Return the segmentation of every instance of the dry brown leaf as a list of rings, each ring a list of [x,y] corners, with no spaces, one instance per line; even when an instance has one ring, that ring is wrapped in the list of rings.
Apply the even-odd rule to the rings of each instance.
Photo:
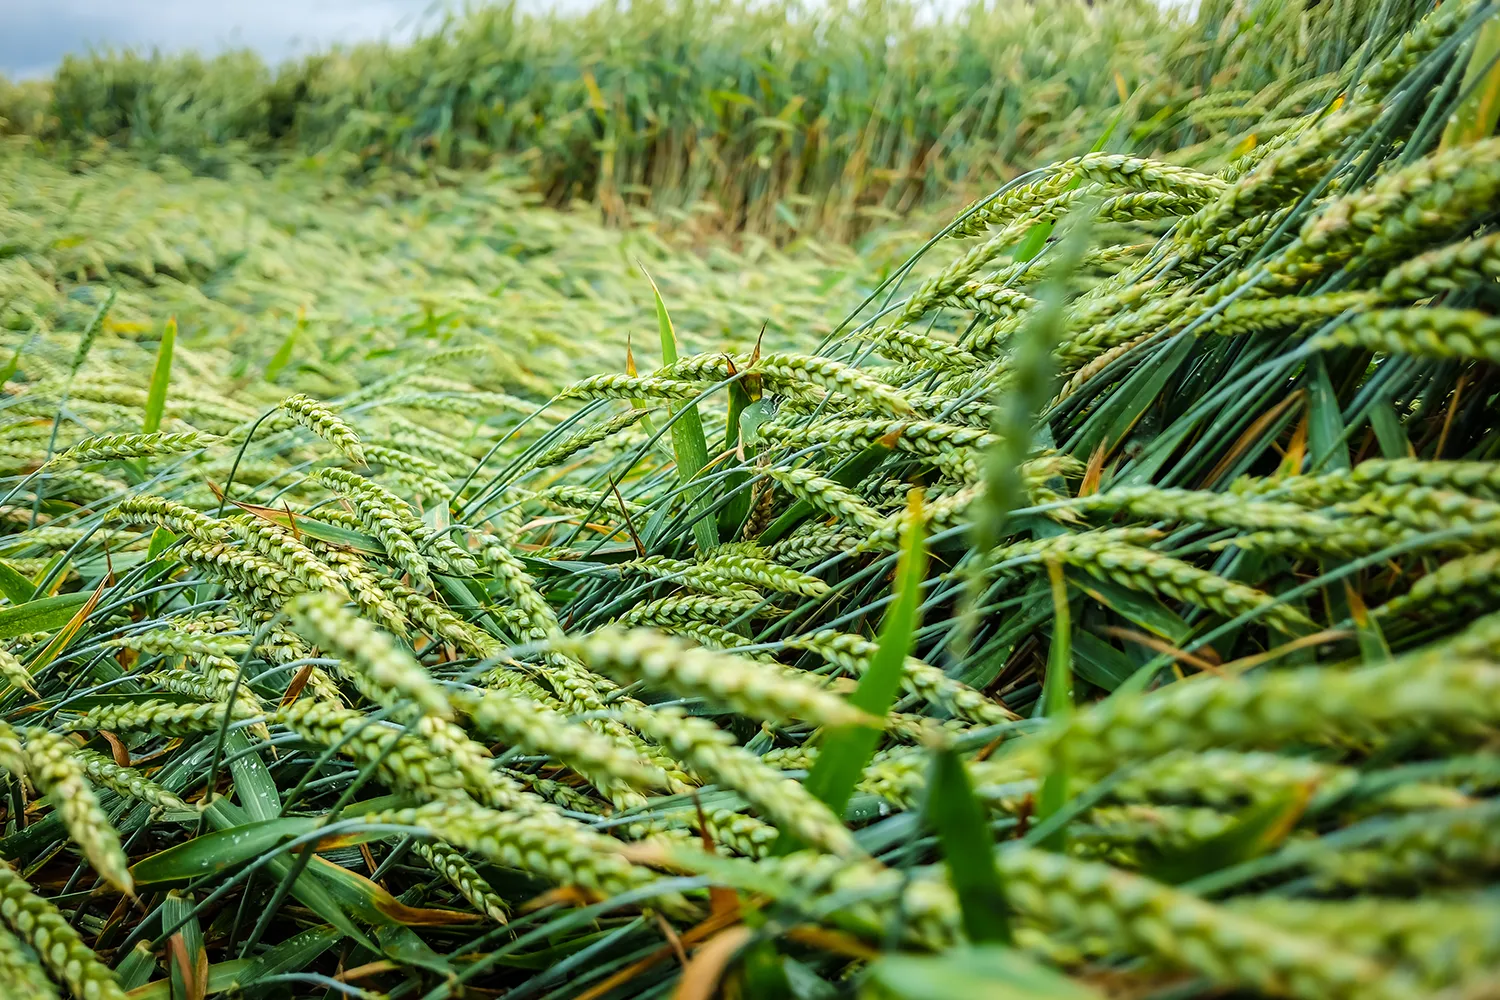
[[[753,935],[749,928],[740,925],[724,930],[697,949],[684,969],[673,1000],[711,1000],[724,973],[733,959]]]

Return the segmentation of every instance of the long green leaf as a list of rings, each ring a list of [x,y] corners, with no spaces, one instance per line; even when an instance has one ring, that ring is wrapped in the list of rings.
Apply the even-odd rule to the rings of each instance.
[[[41,651],[31,656],[27,661],[27,669],[33,673],[41,670],[51,663],[77,636],[101,598],[107,583],[107,577],[101,577],[97,586],[92,592],[86,594],[86,599],[55,634]]]
[[[356,925],[327,888],[305,870],[292,884],[291,893],[296,899],[364,947],[377,954],[381,952],[380,947]],[[250,825],[248,814],[239,806],[221,798],[214,801],[205,811],[210,823],[222,832],[232,832]],[[269,880],[277,882],[287,878],[292,871],[293,859],[283,854],[268,862],[265,867]],[[280,819],[268,822],[276,823],[285,822]]]
[[[1371,666],[1390,661],[1392,657],[1389,645],[1378,622],[1369,615],[1367,608],[1359,592],[1346,580],[1344,584],[1344,595],[1356,632],[1356,637],[1363,662]]]
[[[1043,689],[1042,710],[1049,719],[1066,718],[1073,710],[1073,692],[1072,629],[1066,581],[1061,565],[1053,563],[1048,566],[1054,605],[1054,626]],[[1059,763],[1053,766],[1043,781],[1037,800],[1037,820],[1044,820],[1056,813],[1067,800],[1071,777],[1067,768]],[[1060,830],[1055,837],[1048,840],[1046,846],[1059,847],[1062,835]]]
[[[24,345],[21,347],[17,347],[10,360],[3,369],[0,369],[0,387],[13,378],[19,366],[19,362]]]
[[[0,560],[0,591],[13,605],[20,606],[31,600],[35,593],[35,584],[23,575],[8,563]]]
[[[965,932],[970,941],[977,944],[1009,943],[1012,938],[1003,884],[994,859],[995,845],[988,826],[986,810],[976,797],[961,759],[952,748],[941,748],[935,751],[925,808],[927,819],[937,833],[945,856],[950,882],[957,894]]]
[[[8,639],[31,633],[52,631],[67,624],[80,607],[89,601],[91,594],[87,592],[79,592],[34,600],[18,606],[0,610],[0,639]]]
[[[207,874],[226,870],[263,854],[278,845],[314,829],[318,820],[312,817],[287,817],[234,824],[226,816],[214,824],[221,828],[146,857],[132,866],[131,873],[137,885],[182,882]],[[210,821],[214,820],[223,803],[215,802],[209,809]]]
[[[1312,378],[1309,394],[1309,441],[1312,457],[1311,471],[1327,472],[1348,469],[1350,465],[1345,435],[1345,426],[1334,386],[1323,356],[1319,354],[1310,363]]]
[[[739,957],[739,979],[742,995],[767,1000],[794,1000],[797,996],[792,987],[787,972],[787,959],[779,952],[775,939],[761,938],[742,950]]]
[[[319,925],[305,930],[272,947],[255,958],[236,977],[236,982],[243,988],[253,987],[260,979],[286,972],[297,971],[308,968],[314,960],[339,941],[341,933],[331,925]],[[263,991],[271,987],[259,987]]]
[[[147,560],[153,560],[157,558],[177,540],[177,536],[163,527],[156,527],[153,531],[148,545]]]
[[[187,918],[177,933],[182,936],[186,959],[189,964],[188,975],[195,976],[199,969],[207,967],[206,956],[200,961],[199,957],[204,951],[204,940],[202,930],[196,916],[192,916],[193,900],[174,889],[168,892],[162,906],[162,920],[164,925],[175,925],[185,917]],[[170,979],[173,985],[173,996],[190,997],[194,994],[188,989],[184,976],[184,972],[173,949],[169,947],[167,957]]]
[[[425,968],[447,978],[455,974],[455,969],[446,959],[431,948],[411,929],[397,925],[379,927],[375,936],[385,955],[401,965]]]
[[[1370,410],[1370,421],[1383,457],[1389,459],[1408,458],[1408,439],[1401,421],[1388,400],[1383,400],[1376,403]]]
[[[233,505],[251,514],[328,544],[353,550],[366,555],[383,555],[385,551],[378,539],[369,534],[309,517],[289,514],[286,510],[230,500]]]
[[[1452,113],[1440,142],[1441,151],[1486,138],[1493,134],[1500,115],[1500,13],[1495,13],[1479,30],[1463,81],[1463,89],[1470,94]]]
[[[921,590],[927,567],[920,491],[911,492],[905,522],[905,535],[896,573],[896,597],[883,620],[874,657],[849,701],[875,717],[883,717],[890,709],[899,690],[906,657],[909,655],[920,616]],[[828,732],[806,783],[808,790],[841,816],[880,739],[879,731],[866,727],[845,727]]]
[[[1101,995],[1059,972],[1041,964],[1021,952],[1009,948],[991,946],[968,949],[956,949],[929,956],[889,954],[872,963],[866,981],[875,988],[861,992],[862,1000],[1045,1000],[1100,1000]]]
[[[244,959],[234,959],[209,966],[208,974],[207,993],[211,995],[224,992],[234,986],[243,972],[250,967],[251,961]],[[175,1000],[180,997],[181,993],[173,993],[173,985],[171,979],[162,979],[126,993],[128,1000]]]
[[[1122,652],[1091,633],[1081,629],[1075,631],[1072,638],[1075,670],[1078,677],[1106,691],[1114,691],[1134,674],[1137,666]]]
[[[278,376],[290,361],[300,335],[305,326],[305,317],[300,315],[298,319],[265,367],[264,377],[267,382],[275,382]]]
[[[687,404],[681,407],[674,405],[668,408],[674,419],[671,428],[671,434],[680,483],[685,486],[698,476],[708,462],[708,452],[701,419],[695,404]],[[664,364],[671,364],[678,360],[675,332],[667,308],[653,278],[645,273],[653,292]],[[717,525],[711,518],[697,517],[693,527],[695,540],[700,551],[706,553],[718,545]],[[700,498],[691,505],[690,509],[695,516],[707,508],[707,498]]]
[[[177,328],[176,319],[168,319],[158,349],[148,391],[142,432],[151,433],[159,430],[164,412],[173,359]]]
[[[233,731],[226,735],[225,752],[231,758],[230,769],[241,806],[257,821],[276,819],[281,813],[281,800],[275,780],[258,753],[246,753],[251,744],[248,735],[242,731]]]
[[[55,596],[57,590],[66,577],[66,572],[71,559],[69,552],[65,551],[58,551],[33,578],[35,586],[33,595],[48,593]]]
[[[747,459],[753,458],[754,449],[744,431],[746,425],[753,427],[762,419],[763,403],[748,392],[742,381],[729,384],[729,410],[726,423],[726,450],[739,449]],[[719,512],[718,525],[721,538],[729,539],[743,525],[749,513],[753,497],[749,489],[740,489]],[[750,478],[747,471],[737,471],[725,478],[722,488],[726,494],[739,488]]]
[[[247,809],[219,797],[204,811],[215,830],[148,856],[132,866],[131,873],[138,885],[163,884],[186,881],[204,875],[227,870],[270,851],[278,845],[314,830],[317,822],[315,817],[289,816],[257,821],[251,818]],[[351,816],[396,805],[400,800],[392,795],[365,800],[346,810],[345,816]],[[381,834],[340,834],[340,844],[380,838]]]
[[[115,967],[115,978],[120,988],[130,991],[146,984],[157,967],[157,958],[145,942],[138,942],[135,946]]]
[[[448,926],[483,922],[481,915],[446,909],[421,909],[403,904],[382,887],[361,875],[321,857],[314,857],[307,868],[329,891],[338,901],[361,919],[376,925],[395,924],[414,926]]]
[[[1162,390],[1191,353],[1197,341],[1191,336],[1180,336],[1164,357],[1140,366],[1115,390],[1090,418],[1074,449],[1074,454],[1086,457],[1103,441],[1111,450],[1120,443],[1146,412],[1159,401]]]

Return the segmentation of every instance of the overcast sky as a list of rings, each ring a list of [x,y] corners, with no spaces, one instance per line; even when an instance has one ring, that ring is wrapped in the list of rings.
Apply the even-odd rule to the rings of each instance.
[[[0,0],[0,74],[16,79],[48,75],[68,52],[84,53],[93,48],[133,48],[141,51],[195,49],[206,54],[239,47],[253,48],[271,63],[336,44],[387,38],[405,38],[449,8],[461,9],[464,0]],[[574,9],[586,6],[591,0],[520,0],[522,9]],[[1197,0],[1159,0],[1166,6],[1191,7]]]
[[[423,19],[442,9],[445,0],[0,0],[0,72],[15,79],[48,74],[67,52],[86,52],[92,47],[186,49],[214,52],[233,47],[251,47],[273,62],[335,43],[408,36]]]

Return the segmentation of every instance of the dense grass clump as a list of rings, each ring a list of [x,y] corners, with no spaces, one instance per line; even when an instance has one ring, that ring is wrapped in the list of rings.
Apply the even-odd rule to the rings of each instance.
[[[0,534],[0,769],[9,788],[0,850],[0,994],[122,995],[643,997],[1254,996],[1326,998],[1487,996],[1499,974],[1500,442],[1495,15],[1491,0],[1377,3],[1264,4],[1228,38],[1229,8],[1208,3],[1180,60],[1236,69],[1256,86],[1206,96],[1160,156],[1087,150],[1017,177],[972,204],[878,282],[833,248],[746,245],[694,257],[647,230],[620,232],[535,208],[518,182],[494,175],[443,188],[388,175],[355,192],[304,167],[225,180],[148,174],[113,156],[70,174],[24,148],[6,152]]]

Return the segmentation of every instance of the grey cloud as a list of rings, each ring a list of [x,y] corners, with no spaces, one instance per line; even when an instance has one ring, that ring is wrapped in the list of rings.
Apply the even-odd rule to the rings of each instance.
[[[441,5],[431,0],[129,0],[0,0],[0,73],[17,79],[49,73],[67,52],[85,52],[92,48],[132,48],[143,51],[193,49],[209,53],[248,46],[272,62],[332,44],[405,37],[441,12]]]

